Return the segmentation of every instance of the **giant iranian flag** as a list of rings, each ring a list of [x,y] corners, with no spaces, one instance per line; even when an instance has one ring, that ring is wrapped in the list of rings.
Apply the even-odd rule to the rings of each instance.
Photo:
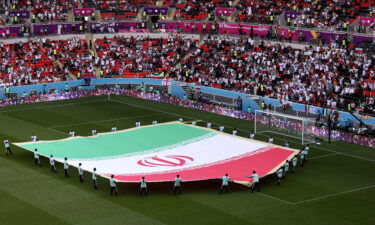
[[[97,136],[68,138],[63,140],[20,143],[14,144],[32,152],[36,148],[40,154],[46,157],[53,155],[57,162],[62,162],[66,156],[70,165],[76,167],[81,163],[83,169],[89,172],[96,168],[98,174],[104,177],[109,177],[113,174],[118,182],[138,182],[143,175],[149,182],[161,182],[173,180],[178,173],[184,181],[190,181],[216,179],[228,173],[230,178],[239,183],[250,185],[252,180],[247,177],[255,170],[262,177],[272,173],[285,163],[286,159],[291,159],[298,151],[223,133],[213,130],[176,122],[135,128],[116,132],[98,134]]]

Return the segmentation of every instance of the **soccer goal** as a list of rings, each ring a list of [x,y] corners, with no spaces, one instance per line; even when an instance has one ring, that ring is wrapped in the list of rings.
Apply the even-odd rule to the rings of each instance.
[[[267,110],[255,110],[255,115],[254,134],[269,133],[270,136],[274,133],[298,139],[300,139],[302,144],[315,143],[315,136],[313,133],[315,122],[314,120],[310,118],[298,117],[271,111]]]

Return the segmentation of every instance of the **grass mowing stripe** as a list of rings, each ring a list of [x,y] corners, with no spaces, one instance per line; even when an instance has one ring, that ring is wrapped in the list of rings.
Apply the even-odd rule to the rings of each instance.
[[[23,108],[7,110],[0,110],[0,113],[14,112],[19,111],[31,110],[38,109],[50,108],[57,107],[72,105],[75,105],[89,103],[99,102],[108,101],[106,100],[95,100],[91,101],[87,101],[77,102],[62,104],[61,103],[57,104],[42,106],[33,107]]]
[[[52,215],[71,224],[82,224],[99,219],[114,216],[112,215],[124,216],[114,224],[124,224],[120,221],[126,221],[126,224],[136,225],[141,224],[155,224],[162,225],[165,224],[140,212],[135,211],[123,205],[117,203],[118,199],[113,200],[108,197],[108,192],[95,192],[88,188],[80,185],[72,184],[72,180],[59,179],[54,175],[42,170],[43,168],[38,169],[21,166],[11,161],[0,158],[1,163],[6,169],[2,170],[2,175],[9,178],[8,180],[0,179],[0,190],[16,198],[29,203],[34,207],[44,211],[48,214]],[[14,181],[22,178],[22,182],[16,184]],[[13,175],[18,173],[18,177]]]
[[[159,113],[155,114],[151,114],[140,116],[123,117],[119,118],[104,120],[91,121],[79,123],[66,124],[57,126],[53,126],[49,128],[56,128],[72,126],[83,125],[87,124],[91,124],[107,122],[117,121],[130,119],[134,119],[147,117],[161,115],[166,114],[164,113]]]
[[[99,191],[93,191],[90,182],[79,184],[77,170],[71,170],[71,179],[67,179],[60,173],[53,176],[45,166],[40,169],[33,167],[31,153],[14,148],[15,156],[7,158],[3,154],[3,149],[0,145],[1,153],[0,158],[15,164],[10,168],[8,163],[0,163],[0,169],[3,178],[0,189],[17,189],[19,198],[31,205],[41,205],[60,217],[68,217],[69,223],[77,225],[116,224],[156,224],[160,222],[171,225],[178,224],[184,225],[193,224],[207,225],[216,224],[262,224],[267,225],[284,224],[295,225],[299,224],[312,225],[348,224],[373,225],[375,220],[371,210],[374,203],[374,187],[338,197],[331,197],[299,204],[290,204],[265,196],[250,193],[239,188],[233,189],[229,195],[217,195],[217,189],[220,185],[219,181],[184,183],[184,193],[180,196],[170,195],[171,184],[149,184],[150,195],[144,199],[138,196],[139,184],[119,184],[120,197],[111,199],[108,192],[108,180],[99,179]],[[273,197],[285,199],[291,202],[298,202],[326,196],[375,184],[371,174],[374,163],[350,157],[329,156],[334,152],[316,149],[312,145],[311,158],[320,157],[308,164],[309,166],[287,179],[281,187],[276,186],[274,177],[265,178],[262,182],[262,193]],[[92,103],[87,110],[86,105],[69,106],[48,110],[20,112],[22,118],[18,120],[8,117],[12,114],[0,114],[1,128],[0,137],[19,142],[27,140],[32,131],[42,138],[54,139],[68,136],[65,132],[54,132],[46,127],[56,125],[93,120],[99,120],[136,115],[127,110],[132,107],[99,103]],[[152,107],[170,115],[167,119],[176,120],[179,114],[185,120],[194,120],[187,117],[194,117],[200,120],[227,124],[225,132],[231,132],[230,127],[241,128],[247,132],[239,131],[239,136],[247,136],[252,126],[252,122],[196,110],[134,98],[119,97],[114,99],[150,109]],[[1,225],[9,225],[8,221],[31,225],[41,224],[40,220],[33,217],[41,217],[48,221],[48,212],[37,214],[31,208],[22,208],[19,202],[14,208],[17,217],[1,213],[0,217]],[[375,159],[368,148],[336,141],[330,145],[324,143],[321,147],[371,159]],[[68,118],[49,116],[50,111],[60,111],[62,115],[72,109],[76,113],[74,122]],[[91,125],[83,125],[75,128],[76,133],[90,135]],[[134,127],[133,121],[129,120],[116,125],[120,127]],[[100,130],[106,131],[113,123],[98,124]],[[158,111],[143,110],[138,107],[137,114],[153,113]],[[283,137],[275,135],[275,143],[281,145]],[[292,139],[296,144],[291,143],[292,147],[303,147],[297,140]],[[203,203],[197,205],[190,201],[185,201],[185,197]],[[153,118],[144,118],[141,122],[145,124],[151,122]],[[31,123],[40,121],[48,123],[37,126]],[[48,160],[43,157],[42,164],[48,166]],[[159,122],[164,122],[163,116],[156,116]],[[258,140],[266,140],[266,137],[256,135]],[[4,205],[8,206],[11,198],[6,198]],[[229,214],[238,216],[245,219],[241,221]],[[30,180],[31,175],[29,169],[36,172]],[[58,163],[58,170],[62,172],[62,165]],[[224,211],[213,210],[206,206],[217,208]],[[104,99],[95,96],[89,100]],[[23,106],[13,106],[17,110]],[[0,191],[0,195],[9,195]],[[69,102],[77,102],[82,100],[73,100]],[[204,121],[198,125],[205,126]],[[87,120],[87,113],[91,114]]]

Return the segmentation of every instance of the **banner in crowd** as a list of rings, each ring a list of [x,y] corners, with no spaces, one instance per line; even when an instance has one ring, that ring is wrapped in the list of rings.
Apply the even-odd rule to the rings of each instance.
[[[278,28],[278,33],[279,37],[285,38],[285,39],[290,37],[291,33],[292,33],[289,28],[278,27],[277,30]]]
[[[93,33],[105,33],[124,32],[138,30],[142,29],[141,28],[141,22],[118,21],[117,21],[115,22],[99,22],[91,23],[91,28]]]
[[[95,11],[95,9],[93,8],[74,8],[73,11],[74,16],[79,16],[77,15],[86,16],[91,16]]]
[[[266,25],[252,25],[240,24],[240,27],[242,34],[250,35],[252,30],[255,36],[263,36],[261,37],[267,36],[268,32],[268,31],[272,30],[272,26]]]
[[[374,18],[370,17],[360,17],[359,20],[359,24],[365,26],[371,26],[374,22],[375,24],[375,16]]]
[[[74,23],[68,24],[70,23],[65,23],[61,24],[33,24],[34,35],[42,35],[65,34],[75,34],[80,33],[79,27],[81,23]]]
[[[330,40],[336,41],[340,41],[344,39],[345,37],[346,39],[347,34],[345,33],[339,33],[335,32],[337,33],[327,32],[319,32],[320,39],[321,39],[324,44],[328,44],[332,41]]]
[[[239,34],[240,30],[240,24],[229,24],[223,23],[225,24],[219,24],[218,29],[218,33],[221,34]]]
[[[231,16],[235,10],[235,8],[216,8],[215,13],[216,16]]]
[[[303,41],[309,42],[311,39],[316,38],[318,37],[317,33],[315,31],[305,30],[295,30],[293,34],[292,39],[294,41],[299,41],[299,37],[301,36],[305,37],[303,39]]]
[[[226,24],[219,24],[218,33],[221,34],[234,34],[236,35],[241,34],[250,35],[252,31],[254,35],[257,36],[267,36],[268,32],[268,31],[272,29],[272,26],[263,25],[265,26],[259,25],[239,24],[228,24],[224,23]]]
[[[9,27],[0,27],[0,37],[6,37],[9,33]]]
[[[355,35],[353,35],[353,41],[355,45],[362,45],[364,43],[374,43],[374,41],[375,37],[371,36]]]
[[[285,11],[285,19],[290,18],[292,19],[290,20],[292,20],[296,19],[300,14],[301,16],[301,12],[297,11]]]
[[[15,27],[0,27],[0,38],[19,37],[21,34],[21,27],[17,26],[13,26]]]
[[[15,11],[9,11],[9,16],[12,17],[16,16],[21,19],[26,19],[30,18],[30,11],[26,10],[19,10]]]
[[[213,23],[213,22],[186,22],[181,22],[167,21],[165,22],[158,22],[156,28],[160,30],[164,30],[165,32],[172,33],[178,33],[182,32],[189,33],[196,33],[194,32],[206,33],[211,31],[211,27]],[[204,30],[204,23],[206,27]]]
[[[158,8],[150,7],[145,7],[144,10],[145,11],[147,15],[161,15],[159,14],[166,15],[168,13],[168,9],[170,8],[166,7],[162,7]]]

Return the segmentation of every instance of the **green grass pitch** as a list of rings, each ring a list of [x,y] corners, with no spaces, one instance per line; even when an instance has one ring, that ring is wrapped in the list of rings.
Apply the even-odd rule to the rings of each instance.
[[[98,192],[92,189],[89,174],[85,174],[86,182],[80,185],[76,169],[71,168],[71,178],[64,178],[62,164],[58,165],[59,174],[51,174],[47,159],[42,159],[43,168],[34,167],[32,153],[13,147],[14,157],[6,157],[2,144],[0,158],[0,225],[21,224],[31,225],[42,224],[60,225],[70,224],[81,225],[118,224],[141,225],[155,224],[182,225],[226,225],[231,224],[302,225],[351,225],[355,224],[366,225],[375,225],[375,149],[339,142],[312,147],[308,163],[303,167],[298,167],[295,174],[290,174],[279,187],[274,175],[261,180],[261,193],[252,194],[242,186],[230,185],[230,194],[218,195],[219,181],[192,182],[183,184],[184,193],[179,196],[171,195],[171,183],[149,184],[150,196],[140,198],[138,184],[119,184],[119,197],[110,197],[108,180],[100,179]],[[177,121],[180,117],[186,120],[210,121],[216,125],[224,122],[227,132],[231,132],[234,126],[239,130],[239,135],[246,136],[254,129],[251,122],[175,106],[126,97],[111,97],[111,102],[105,97],[91,97],[82,99],[34,104],[29,104],[0,108],[0,139],[7,138],[12,142],[28,142],[33,131],[41,140],[50,140],[66,138],[69,130],[75,130],[76,135],[87,136],[91,134],[91,129],[95,128],[100,132],[108,132],[114,124],[120,129],[134,127],[136,121],[140,121],[144,124],[149,124],[154,120],[161,122]],[[284,143],[285,137],[274,135],[276,145]],[[302,148],[297,140],[289,139],[292,148]],[[260,140],[265,140],[267,136],[256,136]],[[198,125],[206,125],[203,121]]]

